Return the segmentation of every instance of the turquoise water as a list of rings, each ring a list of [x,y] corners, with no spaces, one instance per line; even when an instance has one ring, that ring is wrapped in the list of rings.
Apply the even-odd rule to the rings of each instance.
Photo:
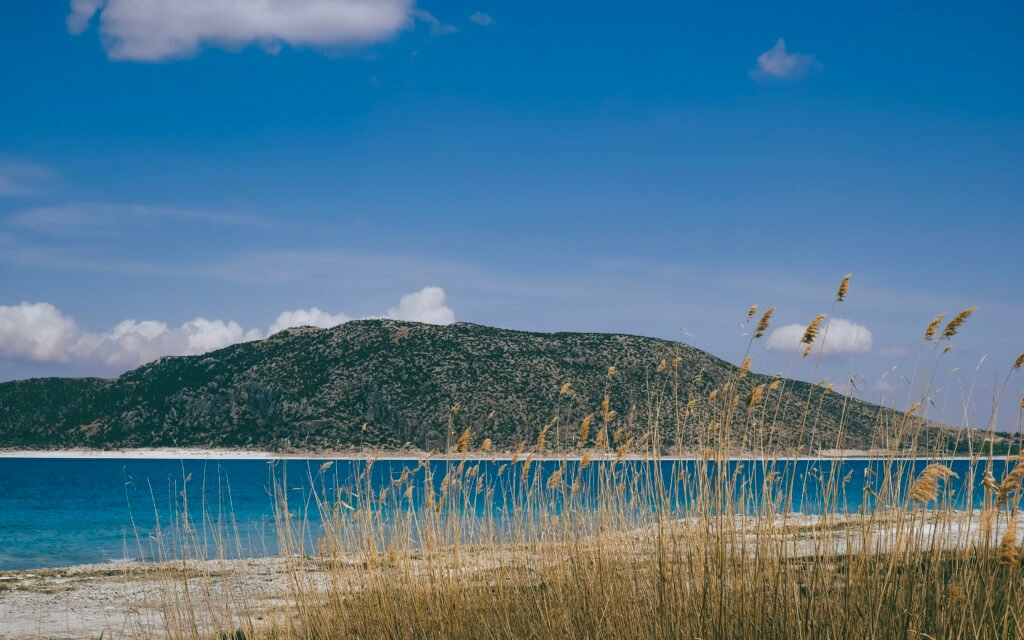
[[[360,496],[390,486],[404,470],[415,471],[417,460],[376,461],[372,466],[368,485],[351,482],[365,471],[366,461],[337,460],[324,475],[319,473],[325,460],[183,460],[0,458],[0,570],[17,570],[91,563],[168,557],[156,542],[180,534],[185,510],[197,545],[190,553],[202,555],[215,547],[218,539],[231,541],[226,547],[228,555],[259,556],[277,552],[274,512],[274,490],[282,485],[288,492],[290,512],[308,517],[312,525],[308,540],[316,540],[319,515],[310,492],[311,482],[324,491],[332,504],[337,497],[358,509]],[[824,507],[818,486],[822,476],[850,477],[837,508],[854,512],[863,505],[865,483],[877,487],[878,477],[867,471],[868,461],[844,460],[834,471],[829,461],[798,460],[778,463],[773,469],[782,473],[783,482],[793,479],[793,508],[806,513],[817,513]],[[656,478],[677,489],[680,468],[685,469],[683,484],[714,470],[693,462],[663,461],[660,475],[654,474],[654,462],[626,461],[615,467],[627,482],[650,483]],[[498,476],[505,459],[479,462],[486,485],[504,487],[487,506],[499,520],[517,498],[513,485],[518,485],[522,463]],[[585,497],[583,505],[593,504],[605,486],[599,479],[612,463],[594,463],[581,471],[575,462],[568,462],[563,476],[567,484],[579,480]],[[947,462],[961,477],[951,483],[952,499],[958,508],[966,508],[969,484],[979,485],[987,466],[983,462],[973,467],[965,459]],[[731,462],[728,471],[748,486],[761,487],[766,469],[759,462]],[[543,484],[562,462],[548,461],[531,465],[530,479]],[[914,477],[928,462],[919,460],[900,464],[900,477],[905,480]],[[452,463],[434,460],[430,463],[437,490]],[[1002,477],[1006,464],[997,460],[991,468],[996,478]],[[556,494],[544,503],[544,509],[561,509]],[[670,510],[682,509],[684,498],[673,498]],[[418,473],[416,492],[421,495],[424,473]],[[875,473],[881,473],[880,463],[870,463]],[[502,484],[501,478],[516,478],[515,482]],[[416,498],[409,505],[422,503]]]

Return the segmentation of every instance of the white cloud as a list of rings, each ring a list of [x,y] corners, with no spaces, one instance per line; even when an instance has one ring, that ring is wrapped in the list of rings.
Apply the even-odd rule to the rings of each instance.
[[[343,313],[331,314],[315,307],[305,310],[298,310],[282,312],[268,330],[267,335],[271,335],[288,328],[304,326],[313,326],[323,328],[329,328],[350,321],[350,317]]]
[[[414,10],[412,13],[416,18],[430,25],[430,35],[435,36],[452,35],[460,30],[453,25],[442,22],[429,12],[422,10]]]
[[[88,230],[95,231],[115,229],[122,230],[127,224],[167,221],[177,223],[186,222],[232,226],[263,227],[274,226],[270,221],[254,216],[240,214],[156,205],[124,204],[97,202],[77,202],[59,205],[36,207],[16,212],[4,217],[4,223],[12,227],[55,236],[78,236]]]
[[[490,26],[495,24],[494,18],[490,15],[486,13],[477,11],[470,16],[470,21],[476,24],[483,26]]]
[[[814,343],[813,352],[825,355],[859,353],[869,351],[872,346],[872,333],[864,326],[839,317],[828,321],[827,327],[822,327]],[[769,350],[780,351],[803,352],[807,346],[800,341],[806,331],[806,325],[790,324],[775,329],[768,338],[766,346]]]
[[[446,299],[446,292],[441,287],[426,287],[415,293],[404,295],[397,306],[388,310],[387,318],[434,324],[452,324],[455,320],[454,311],[445,305]]]
[[[71,318],[65,316],[52,305],[45,303],[22,303],[14,306],[0,306],[0,358],[61,362],[69,359],[69,349],[74,345],[80,334],[77,326]]]
[[[80,328],[74,320],[49,303],[25,303],[0,307],[0,360],[22,360],[57,363],[74,362],[120,368],[130,368],[169,355],[197,355],[238,343],[260,339],[287,328],[301,326],[332,327],[353,319],[344,313],[330,314],[316,307],[282,312],[265,333],[255,328],[246,329],[237,322],[214,319],[197,318],[174,328],[161,321],[127,319],[106,332],[88,332]],[[446,297],[444,290],[438,287],[427,287],[417,292],[403,296],[398,306],[388,311],[388,318],[438,324],[448,324],[454,321],[454,312],[445,305]]]
[[[36,195],[43,192],[43,184],[53,176],[53,172],[44,167],[30,163],[17,161],[0,156],[0,197],[15,197]]]
[[[813,54],[800,54],[787,51],[784,39],[780,37],[773,47],[758,56],[757,61],[757,66],[750,72],[750,76],[756,80],[764,81],[797,79],[805,77],[809,72],[821,70],[823,66]]]
[[[69,31],[76,34],[86,31],[94,17],[99,13],[99,31],[110,58],[119,60],[154,61],[196,54],[202,45],[213,45],[231,49],[239,49],[254,43],[274,54],[283,44],[323,48],[362,45],[388,40],[409,24],[413,0],[264,0],[254,1],[220,0],[72,0],[67,22]]]

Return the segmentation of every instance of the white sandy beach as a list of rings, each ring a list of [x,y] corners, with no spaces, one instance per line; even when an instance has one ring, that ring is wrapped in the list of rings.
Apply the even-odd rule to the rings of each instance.
[[[327,564],[314,558],[269,557],[243,560],[92,564],[65,568],[0,572],[0,640],[86,639],[165,638],[166,615],[175,615],[186,602],[227,603],[225,607],[195,607],[197,629],[204,633],[236,628],[243,614],[257,626],[283,620],[291,603],[293,580],[301,581],[306,595],[339,587],[328,566],[338,569],[337,559]],[[785,536],[787,551],[793,557],[811,554],[839,555],[864,549],[861,539],[849,535],[851,525],[856,526],[861,516],[832,516],[826,523],[816,516],[793,515],[779,518],[772,526],[777,535]],[[966,549],[980,540],[978,512],[961,512],[951,523],[939,526],[928,517],[918,522],[917,548],[928,549],[933,539],[944,549]],[[461,570],[477,573],[509,565],[500,548],[475,553],[462,550]],[[884,516],[871,527],[870,549],[876,553],[892,547],[888,541],[898,537]],[[613,535],[623,535],[633,543],[611,546],[633,554],[645,547],[635,542],[649,539],[652,530],[645,528]],[[757,544],[757,520],[739,517],[736,522],[742,544]],[[524,556],[521,549],[516,556],[519,563],[552,562],[553,555]],[[344,565],[358,573],[363,565],[359,558],[344,556]],[[996,522],[989,535],[997,542],[1005,529],[1005,521]],[[1017,535],[1018,544],[1024,541],[1024,528]]]
[[[364,460],[368,459],[405,461],[429,458],[434,460],[463,459],[510,460],[514,452],[495,452],[489,455],[472,451],[466,454],[443,454],[418,451],[388,451],[368,450],[364,452],[346,451],[313,451],[275,452],[262,450],[201,448],[141,448],[106,450],[77,448],[46,450],[0,449],[0,458],[60,459],[219,460]],[[729,458],[736,461],[785,460],[815,461],[837,459],[854,461],[859,460],[910,460],[915,458],[898,456],[892,457],[884,453],[850,449],[822,451],[817,455],[763,457],[751,454],[736,455]],[[580,460],[583,453],[575,450],[564,454],[550,451],[540,454],[532,454],[534,460]],[[662,460],[704,460],[694,455],[675,456],[664,454]],[[649,460],[651,456],[633,453],[622,457],[623,460]],[[591,455],[594,460],[616,459],[615,453]],[[971,460],[969,456],[939,456],[938,460]],[[518,457],[525,458],[530,452],[524,452]]]

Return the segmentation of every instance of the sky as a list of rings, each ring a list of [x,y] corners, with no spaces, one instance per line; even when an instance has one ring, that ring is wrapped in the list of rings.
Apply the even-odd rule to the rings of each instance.
[[[1024,5],[1018,2],[966,3],[650,3],[357,0],[175,0],[9,2],[0,18],[0,380],[59,375],[115,375],[162,355],[196,354],[305,323],[328,327],[355,318],[384,317],[439,323],[463,321],[523,330],[621,332],[681,340],[738,363],[750,341],[749,306],[775,307],[772,329],[753,348],[754,370],[832,382],[836,389],[898,406],[925,398],[930,414],[952,423],[986,426],[995,403],[999,428],[1018,429],[1024,371],[1009,372],[1023,346],[1024,128],[1021,123]],[[978,310],[947,345],[921,340],[929,320],[973,306]],[[805,360],[799,338],[818,313],[828,313],[825,345]],[[845,302],[833,302],[845,273],[853,273]]]

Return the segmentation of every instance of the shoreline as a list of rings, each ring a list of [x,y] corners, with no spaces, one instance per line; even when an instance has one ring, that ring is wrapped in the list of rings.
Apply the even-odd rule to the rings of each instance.
[[[370,450],[363,453],[351,452],[277,452],[261,450],[184,448],[92,449],[75,448],[50,450],[34,449],[0,449],[0,459],[116,459],[157,460],[344,460],[417,461],[427,458],[434,460],[512,460],[514,452],[497,452],[489,456],[477,451],[464,454],[432,454],[425,452],[394,452]],[[972,457],[961,455],[937,456],[893,456],[861,450],[824,451],[818,455],[786,456],[760,456],[749,454],[730,456],[729,461],[785,460],[794,461],[828,461],[832,460],[859,461],[892,459],[901,461],[924,460],[970,461]],[[549,452],[540,455],[523,452],[518,457],[524,459],[531,454],[534,461],[562,460],[579,461],[584,453],[575,451],[565,455]],[[691,455],[677,456],[663,455],[662,460],[699,461],[707,458]],[[628,454],[621,460],[636,461],[650,460],[648,455]],[[617,459],[614,453],[591,455],[595,461]],[[984,460],[980,455],[972,459]],[[993,459],[1002,459],[1001,455]]]

